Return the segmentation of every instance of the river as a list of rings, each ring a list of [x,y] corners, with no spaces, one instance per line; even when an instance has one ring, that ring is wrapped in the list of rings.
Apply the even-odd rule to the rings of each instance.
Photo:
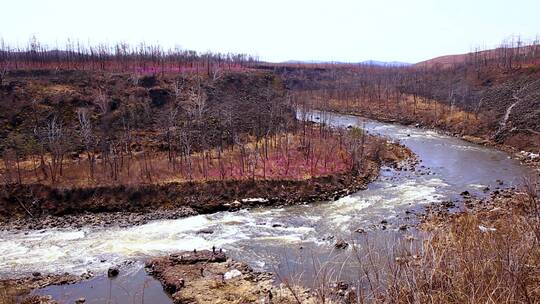
[[[109,267],[132,261],[136,261],[123,268],[121,276],[113,281],[101,276],[89,281],[70,286],[51,286],[37,292],[54,295],[59,300],[68,302],[82,295],[98,303],[113,298],[115,303],[127,303],[140,302],[141,291],[155,303],[169,303],[159,284],[145,274],[141,262],[146,258],[183,250],[208,249],[214,246],[225,249],[228,254],[260,270],[272,271],[304,281],[326,263],[341,263],[348,258],[333,249],[336,239],[342,238],[350,242],[361,244],[363,238],[370,237],[379,248],[393,248],[395,242],[409,232],[398,230],[400,225],[413,223],[415,219],[404,212],[417,210],[427,203],[458,199],[460,192],[466,190],[475,195],[484,195],[484,188],[510,187],[521,184],[523,176],[530,174],[529,170],[503,152],[474,144],[430,130],[374,121],[352,116],[313,112],[308,119],[340,127],[361,126],[372,134],[378,134],[403,143],[416,154],[420,162],[414,171],[399,171],[389,168],[382,168],[380,177],[365,190],[332,202],[277,208],[260,208],[195,216],[173,220],[158,220],[143,225],[124,228],[53,229],[37,231],[0,231],[0,277],[22,276],[37,271],[44,273],[70,273],[79,274],[89,271],[95,274],[104,274]],[[351,275],[352,271],[341,271],[334,276]],[[368,230],[367,234],[354,233],[357,228]],[[500,186],[498,180],[504,181],[504,186]],[[387,221],[383,228],[380,221]]]

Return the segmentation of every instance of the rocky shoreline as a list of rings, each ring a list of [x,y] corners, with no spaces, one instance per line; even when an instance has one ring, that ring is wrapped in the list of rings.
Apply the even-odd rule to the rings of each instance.
[[[35,271],[31,277],[27,277],[16,279],[8,279],[0,280],[0,303],[17,303],[19,302],[27,304],[53,304],[58,303],[49,296],[26,296],[33,290],[43,288],[50,285],[60,285],[73,284],[91,278],[92,274],[87,273],[79,276],[68,274],[55,275],[49,274],[45,275]]]
[[[164,289],[171,297],[174,303],[298,303],[298,299],[302,303],[315,303],[308,290],[295,286],[288,286],[284,284],[276,284],[273,274],[264,272],[256,272],[246,264],[230,259],[220,250],[214,248],[210,250],[187,252],[181,252],[149,260],[146,264],[148,273],[160,281]]]
[[[291,286],[278,282],[272,274],[263,272],[257,272],[244,263],[228,258],[225,253],[216,248],[205,250],[180,252],[164,256],[150,259],[146,261],[146,271],[161,283],[165,292],[169,294],[175,303],[238,303],[238,299],[242,299],[247,303],[272,303],[268,301],[272,298],[275,304],[278,298],[280,303],[297,303],[294,295],[302,297],[302,303],[315,303],[315,296],[307,289],[297,286]],[[495,190],[483,198],[472,197],[466,190],[461,194],[462,200],[437,203],[432,203],[417,211],[406,211],[407,215],[416,217],[418,223],[407,228],[428,232],[445,226],[464,214],[471,213],[480,214],[488,221],[494,217],[505,216],[510,213],[513,204],[524,194],[513,188]],[[77,276],[67,274],[61,275],[42,275],[37,273],[30,277],[0,281],[0,287],[11,289],[12,293],[20,295],[28,294],[30,290],[52,285],[73,284],[92,277],[90,273]],[[332,293],[336,300],[343,301],[355,290],[345,288],[346,283],[340,282],[334,284],[337,289]],[[57,302],[46,296],[40,296],[27,299],[41,302],[24,302],[27,303],[47,303],[52,304]],[[380,225],[385,227],[393,224],[383,220]],[[406,233],[404,239],[411,238],[410,233]],[[337,240],[334,246],[339,250],[338,244],[341,240]],[[356,231],[361,234],[367,231]],[[346,250],[348,245],[341,248]]]
[[[316,303],[314,294],[309,290],[300,286],[290,286],[282,282],[277,282],[275,276],[270,273],[255,271],[246,264],[229,258],[218,247],[207,250],[198,250],[180,252],[147,260],[145,266],[147,273],[157,279],[162,285],[165,292],[170,296],[174,303],[238,303],[239,298],[246,303],[297,303],[295,297],[300,297],[302,303]],[[428,232],[446,225],[456,218],[466,213],[473,213],[482,214],[487,219],[496,216],[503,216],[510,212],[511,204],[523,194],[509,187],[509,189],[497,189],[484,198],[471,197],[465,190],[460,201],[456,201],[430,204],[417,212],[406,212],[418,219],[418,224],[414,225],[414,229]],[[89,279],[92,274],[77,276],[67,274],[61,275],[43,275],[36,273],[33,277],[0,281],[0,286],[11,289],[13,293],[21,295],[27,294],[30,290],[52,285],[74,284],[82,280]],[[335,282],[332,294],[336,301],[346,301],[349,296],[355,296],[354,289],[350,289],[345,282]],[[56,302],[48,296],[28,297],[29,302],[24,303],[45,303],[52,304]],[[385,226],[393,224],[383,221]],[[411,237],[409,232],[404,237]],[[339,250],[337,246],[339,239],[334,246]],[[347,249],[348,245],[342,248]]]
[[[454,219],[468,213],[480,215],[489,221],[493,216],[501,216],[510,214],[512,209],[516,207],[519,201],[522,200],[525,193],[514,188],[496,190],[492,192],[484,198],[472,197],[465,190],[462,194],[463,200],[455,202],[431,203],[424,208],[423,212],[416,214],[417,218],[419,219],[418,228],[425,231],[429,231],[445,225]]]

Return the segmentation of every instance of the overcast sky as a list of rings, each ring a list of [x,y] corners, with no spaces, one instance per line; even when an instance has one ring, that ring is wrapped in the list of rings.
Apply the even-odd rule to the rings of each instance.
[[[526,39],[533,39],[540,34],[540,0],[381,0],[359,1],[335,0],[321,1],[269,0],[265,1],[247,0],[177,0],[129,0],[124,1],[102,0],[81,1],[73,0],[0,0],[0,36],[11,45],[25,46],[33,35],[48,46],[62,45],[69,38],[92,43],[125,41],[134,44],[141,42],[158,43],[167,48],[178,46],[199,51],[249,53],[269,61],[302,60],[314,60],[354,62],[368,60],[416,62],[441,55],[467,52],[475,47],[492,47],[511,35],[520,35]]]

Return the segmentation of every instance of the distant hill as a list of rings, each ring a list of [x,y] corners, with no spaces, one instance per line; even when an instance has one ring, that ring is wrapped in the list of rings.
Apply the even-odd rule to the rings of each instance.
[[[396,61],[387,62],[385,61],[369,60],[358,62],[352,62],[332,61],[328,61],[308,60],[289,60],[280,63],[287,64],[354,64],[352,65],[361,64],[369,65],[384,66],[396,66],[394,67],[401,66],[409,66],[413,64],[409,63]]]
[[[532,52],[540,52],[540,45],[528,45],[530,46],[516,47],[503,47],[475,52],[471,52],[462,54],[458,54],[441,56],[437,57],[427,60],[416,63],[414,66],[428,67],[434,67],[436,66],[444,68],[457,64],[465,63],[468,58],[472,58],[475,56],[481,56],[487,59],[494,59],[511,54],[516,55],[518,51],[520,55],[528,54]]]
[[[447,67],[451,66],[455,64],[464,63],[469,55],[473,53],[468,53],[466,54],[446,55],[437,57],[427,60],[416,63],[414,66],[431,67],[438,66],[443,67]]]
[[[387,61],[366,60],[368,61],[363,61],[360,63],[365,64],[381,66],[396,66],[394,67],[401,66],[409,66],[413,64],[409,63],[396,61],[385,62]]]

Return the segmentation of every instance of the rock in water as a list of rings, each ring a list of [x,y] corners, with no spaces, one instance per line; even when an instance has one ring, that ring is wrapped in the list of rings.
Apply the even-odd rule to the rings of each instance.
[[[337,241],[334,246],[337,249],[345,249],[350,245],[342,239],[341,239]]]
[[[366,233],[365,229],[361,228],[359,228],[354,231],[357,233]]]
[[[229,280],[231,279],[239,276],[243,274],[238,270],[236,269],[231,269],[233,270],[230,270],[225,273],[224,274],[224,278],[225,280]]]
[[[119,269],[116,267],[111,267],[110,269],[109,267],[107,274],[109,278],[112,278],[118,276],[119,272]]]

